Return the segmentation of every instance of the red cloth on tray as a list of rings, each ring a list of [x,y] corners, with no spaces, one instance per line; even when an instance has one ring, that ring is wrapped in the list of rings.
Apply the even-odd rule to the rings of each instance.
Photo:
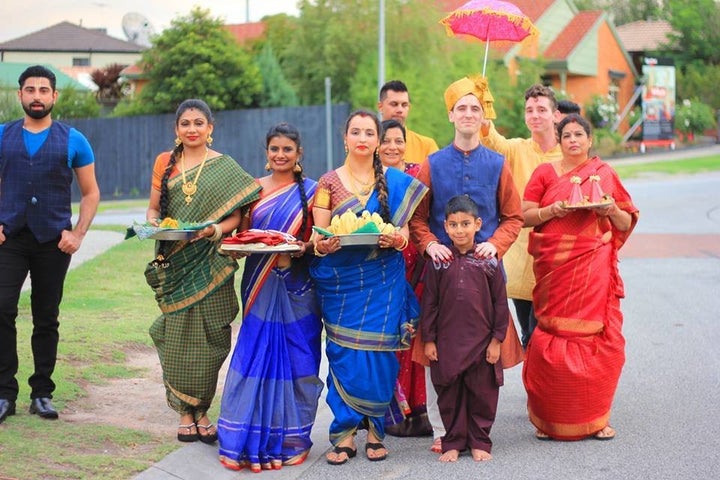
[[[226,238],[222,243],[225,244],[239,244],[262,243],[272,246],[288,242],[284,234],[265,231],[257,231],[247,230],[239,233],[231,237]]]

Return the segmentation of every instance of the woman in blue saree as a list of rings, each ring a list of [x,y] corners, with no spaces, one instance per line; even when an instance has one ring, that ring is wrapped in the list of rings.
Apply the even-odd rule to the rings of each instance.
[[[326,350],[329,366],[327,401],[334,415],[330,430],[330,440],[335,448],[327,454],[328,464],[341,465],[357,454],[354,437],[359,428],[368,428],[365,450],[369,461],[385,460],[388,452],[382,442],[384,438],[384,416],[392,398],[399,368],[396,351],[409,348],[413,326],[419,315],[419,306],[412,289],[405,279],[405,266],[402,251],[407,245],[407,223],[415,208],[428,190],[423,184],[396,169],[383,167],[377,154],[380,126],[375,114],[360,110],[352,113],[346,122],[345,137],[347,156],[344,165],[324,175],[319,182],[313,214],[316,226],[327,227],[332,217],[349,210],[359,216],[366,210],[379,213],[385,220],[400,228],[394,233],[380,236],[377,245],[341,248],[338,237],[315,237],[315,259],[309,269],[319,296],[327,335]]]
[[[262,187],[261,198],[251,209],[241,226],[257,229],[287,232],[299,239],[300,252],[291,254],[254,254],[246,257],[241,289],[243,320],[225,383],[218,426],[220,462],[229,469],[236,470],[246,467],[255,472],[265,469],[279,469],[283,465],[297,465],[304,461],[312,445],[310,436],[323,383],[319,380],[321,322],[319,308],[308,272],[306,252],[312,224],[311,211],[317,183],[302,176],[300,134],[294,126],[282,123],[271,128],[266,137],[267,169],[273,173],[258,180]]]

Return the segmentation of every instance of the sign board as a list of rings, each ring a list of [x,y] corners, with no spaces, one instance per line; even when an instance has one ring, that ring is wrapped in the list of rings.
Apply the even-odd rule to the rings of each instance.
[[[674,138],[674,122],[676,99],[676,87],[675,68],[671,61],[657,58],[645,57],[642,69],[644,80],[642,95],[642,108],[643,122],[642,127],[643,141],[664,140],[670,140]]]

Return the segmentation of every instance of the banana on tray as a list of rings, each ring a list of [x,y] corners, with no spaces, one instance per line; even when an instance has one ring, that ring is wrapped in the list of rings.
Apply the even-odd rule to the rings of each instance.
[[[376,233],[389,234],[396,231],[396,227],[390,223],[384,222],[381,216],[376,212],[372,214],[365,209],[359,217],[349,209],[339,215],[334,215],[331,219],[330,225],[327,230],[336,235],[340,235],[356,233]]]

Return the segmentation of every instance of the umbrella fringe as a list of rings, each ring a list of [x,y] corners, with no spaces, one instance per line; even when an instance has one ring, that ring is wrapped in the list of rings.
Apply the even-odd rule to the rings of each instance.
[[[490,15],[498,17],[502,17],[506,19],[516,26],[519,26],[529,32],[529,36],[536,36],[539,32],[537,28],[527,16],[523,15],[518,15],[509,13],[499,12],[490,9],[474,10],[467,9],[469,10],[456,10],[438,22],[445,26],[447,35],[450,36],[455,36],[456,34],[451,27],[452,20],[456,18],[481,13],[485,15]]]

